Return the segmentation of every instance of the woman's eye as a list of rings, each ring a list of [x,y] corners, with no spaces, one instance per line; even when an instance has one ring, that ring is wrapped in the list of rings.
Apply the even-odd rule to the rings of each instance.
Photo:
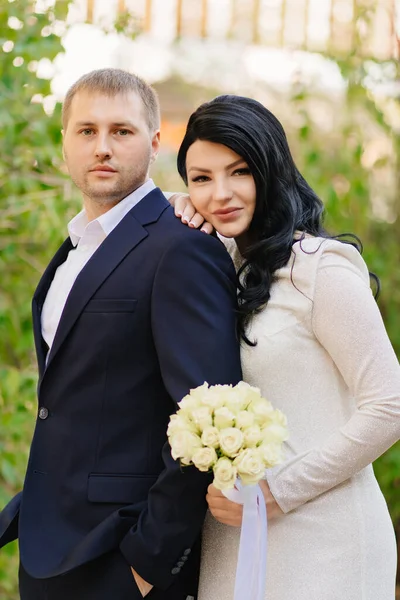
[[[251,173],[249,168],[247,167],[242,167],[244,168],[236,169],[233,173],[233,175],[243,176],[244,175],[250,175]]]
[[[200,175],[191,179],[192,182],[200,182],[198,183],[204,182],[209,180],[209,177],[208,177],[204,175]]]

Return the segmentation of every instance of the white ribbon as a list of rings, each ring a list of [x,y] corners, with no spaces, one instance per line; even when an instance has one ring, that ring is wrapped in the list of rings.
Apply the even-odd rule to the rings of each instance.
[[[250,485],[244,486],[238,479],[233,490],[223,490],[223,494],[230,500],[239,504],[243,504],[243,518],[242,522],[234,594],[234,600],[265,600],[267,544],[267,517],[265,500],[259,485]]]

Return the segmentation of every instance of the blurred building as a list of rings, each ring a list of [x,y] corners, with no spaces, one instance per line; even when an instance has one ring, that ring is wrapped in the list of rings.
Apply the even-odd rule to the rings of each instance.
[[[271,97],[271,93],[279,97],[292,92],[293,83],[300,82],[312,93],[338,97],[344,91],[345,83],[336,62],[328,59],[355,54],[380,60],[388,60],[399,56],[399,41],[396,32],[400,0],[253,0],[74,0],[70,5],[69,17],[70,27],[64,40],[66,53],[56,65],[54,92],[60,99],[68,88],[81,74],[95,68],[111,66],[134,71],[156,86],[160,94],[164,120],[163,125],[164,147],[175,148],[182,136],[184,125],[191,110],[202,101],[222,92],[251,95],[272,106],[281,102]],[[56,0],[38,0],[38,4],[48,5]]]
[[[381,59],[386,59],[399,55],[399,46],[396,31],[396,0],[111,0],[78,0],[76,4],[84,17],[90,22],[99,23],[130,13],[136,16],[138,29],[174,40],[183,36],[219,40],[238,40],[251,44],[259,44],[275,47],[286,47],[338,55],[354,51]]]

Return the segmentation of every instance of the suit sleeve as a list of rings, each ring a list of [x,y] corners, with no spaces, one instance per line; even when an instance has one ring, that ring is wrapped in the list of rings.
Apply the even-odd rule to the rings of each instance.
[[[236,383],[241,380],[240,351],[236,333],[236,277],[230,257],[219,240],[194,231],[191,235],[177,241],[162,257],[155,277],[152,296],[152,328],[162,376],[168,392],[176,403],[191,389],[206,382],[210,384]],[[200,532],[206,510],[205,494],[211,479],[209,475],[198,471],[193,467],[180,468],[180,464],[172,459],[168,442],[163,449],[164,470],[150,491],[146,508],[142,512],[137,523],[127,534],[120,545],[121,550],[127,560],[144,579],[158,588],[165,589],[174,581],[184,563],[177,566],[182,555],[189,553]]]

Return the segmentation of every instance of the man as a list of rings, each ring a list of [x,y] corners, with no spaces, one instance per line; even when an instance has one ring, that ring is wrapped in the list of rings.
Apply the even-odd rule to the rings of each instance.
[[[235,274],[229,257],[219,240],[181,225],[159,189],[149,180],[149,167],[159,149],[159,107],[154,91],[140,79],[121,70],[105,69],[84,75],[68,92],[63,107],[64,156],[72,179],[83,194],[84,210],[69,223],[69,236],[50,262],[33,297],[33,323],[39,369],[38,414],[23,491],[10,502],[0,515],[0,545],[19,537],[20,555],[20,591],[22,600],[133,600],[146,596],[162,600],[184,600],[196,597],[199,551],[198,539],[206,508],[205,495],[210,478],[192,467],[182,468],[172,459],[166,436],[169,417],[188,390],[204,383],[236,383],[241,377],[238,342],[235,333]]]

